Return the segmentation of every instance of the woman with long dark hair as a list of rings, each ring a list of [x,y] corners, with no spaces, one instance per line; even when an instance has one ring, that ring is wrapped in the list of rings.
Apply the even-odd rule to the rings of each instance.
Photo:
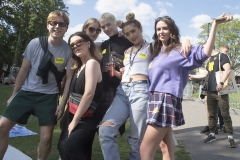
[[[148,105],[147,127],[140,150],[141,156],[141,160],[153,160],[156,151],[160,142],[161,142],[160,146],[163,153],[163,160],[174,160],[174,149],[172,137],[172,127],[184,125],[185,123],[182,111],[182,102],[183,90],[187,83],[189,71],[201,66],[207,58],[211,56],[211,54],[218,24],[232,20],[232,16],[221,15],[227,19],[219,21],[214,20],[212,26],[210,34],[205,47],[201,46],[192,46],[188,57],[184,57],[180,52],[181,48],[179,30],[172,18],[168,16],[160,17],[156,19],[154,28],[155,32],[153,37],[154,39],[152,61],[149,66],[149,76],[151,83],[149,90],[151,92]]]

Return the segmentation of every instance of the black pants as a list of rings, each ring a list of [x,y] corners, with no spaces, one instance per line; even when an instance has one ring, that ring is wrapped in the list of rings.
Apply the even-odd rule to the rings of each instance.
[[[218,105],[218,112],[219,124],[221,128],[222,128],[224,124],[223,117],[222,118],[220,107]]]
[[[99,123],[92,118],[86,118],[80,121],[76,127],[72,132],[68,138],[68,126],[73,118],[74,115],[66,111],[68,114],[65,121],[64,122],[63,128],[58,144],[58,148],[60,156],[62,160],[91,160],[92,148],[92,146],[95,134],[97,129],[96,128],[98,124]]]

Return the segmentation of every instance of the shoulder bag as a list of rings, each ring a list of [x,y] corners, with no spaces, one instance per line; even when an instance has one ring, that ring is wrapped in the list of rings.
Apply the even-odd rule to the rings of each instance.
[[[70,92],[68,101],[69,111],[70,113],[75,114],[79,106],[80,102],[82,98],[82,95],[77,93],[74,93],[73,90],[74,86],[75,88],[76,80]],[[88,117],[92,117],[97,107],[97,104],[93,99],[88,109],[81,118],[83,119]]]
[[[219,93],[218,91],[218,95],[223,95],[232,93],[237,92],[238,92],[238,90],[235,79],[235,75],[233,70],[231,70],[231,71],[228,78],[227,79],[224,83],[223,88]],[[219,55],[219,71],[215,72],[215,75],[217,84],[219,84],[221,80],[221,78],[224,74],[225,71],[222,71],[221,68],[220,62],[220,58],[221,52]]]

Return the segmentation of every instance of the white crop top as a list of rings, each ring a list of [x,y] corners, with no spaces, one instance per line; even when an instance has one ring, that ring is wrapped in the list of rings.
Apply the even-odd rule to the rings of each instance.
[[[130,54],[125,54],[123,63],[124,63],[125,68],[123,76],[124,75],[133,75],[140,74],[148,76],[148,66],[150,62],[150,52],[149,54],[148,49],[149,43],[145,42],[145,43],[141,49],[136,53],[132,53],[131,60],[131,62],[134,56],[135,56],[134,60],[133,61],[133,65],[132,65],[130,70],[129,71],[130,63]],[[134,55],[137,54],[136,56]]]

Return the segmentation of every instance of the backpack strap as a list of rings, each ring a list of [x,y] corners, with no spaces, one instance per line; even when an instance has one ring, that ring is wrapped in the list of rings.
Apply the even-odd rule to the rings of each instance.
[[[153,52],[153,47],[152,43],[148,44],[150,45],[150,54],[154,53]]]

